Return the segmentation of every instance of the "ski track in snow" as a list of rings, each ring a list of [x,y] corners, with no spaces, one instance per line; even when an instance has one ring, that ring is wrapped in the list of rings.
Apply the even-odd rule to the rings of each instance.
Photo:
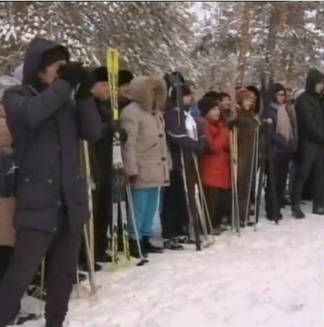
[[[243,229],[240,238],[228,231],[216,239],[216,244],[200,253],[195,251],[193,246],[187,246],[185,251],[175,253],[167,251],[163,254],[149,255],[150,263],[141,267],[134,266],[113,272],[103,271],[96,273],[96,282],[99,286],[98,301],[88,299],[83,289],[89,285],[85,281],[80,300],[73,297],[70,303],[70,310],[65,326],[74,327],[258,327],[324,327],[324,282],[324,260],[323,255],[324,217],[309,214],[306,219],[298,221],[290,217],[290,210],[286,209],[286,216],[279,226],[262,219],[255,233],[251,227]],[[25,299],[23,306],[24,310],[31,309],[35,312],[39,312],[39,303],[31,299]],[[44,321],[25,323],[25,327],[44,327]]]

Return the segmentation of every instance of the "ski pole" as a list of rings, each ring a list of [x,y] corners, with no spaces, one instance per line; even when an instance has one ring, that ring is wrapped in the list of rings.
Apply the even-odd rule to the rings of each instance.
[[[183,149],[180,149],[181,160],[182,172],[183,181],[184,187],[185,197],[188,215],[189,215],[189,220],[190,224],[189,233],[189,235],[192,228],[193,228],[194,232],[195,241],[196,245],[196,249],[197,251],[201,251],[201,246],[199,228],[198,222],[196,218],[194,217],[192,213],[190,200],[189,196],[188,183],[186,173],[184,156]],[[189,237],[191,236],[190,234]]]
[[[214,243],[215,239],[215,237],[212,233],[213,228],[212,225],[211,219],[207,202],[204,190],[202,184],[201,178],[199,170],[197,155],[193,153],[192,155],[193,157],[198,184],[199,191],[200,195],[200,201],[203,203],[201,204],[203,215],[202,220],[204,221],[203,226],[203,227],[207,232],[207,223],[211,233],[212,243]]]
[[[94,295],[96,299],[97,297],[97,289],[95,284],[94,275],[94,265],[93,258],[91,254],[89,239],[86,226],[84,224],[83,232],[84,230],[85,245],[87,260],[89,272],[89,282],[91,291],[91,295]]]
[[[256,148],[258,139],[258,127],[255,128],[254,134],[252,148],[251,169],[250,170],[248,187],[247,202],[245,210],[245,217],[244,215],[245,222],[245,226],[248,222],[249,213],[250,209],[251,197],[253,178],[254,180],[255,163],[257,156]]]
[[[134,230],[137,244],[140,258],[140,260],[137,264],[137,266],[142,266],[147,263],[149,262],[149,260],[144,258],[142,251],[141,245],[140,243],[139,234],[136,221],[134,208],[132,198],[131,191],[129,183],[126,183],[126,190],[129,207],[130,211],[130,215]]]

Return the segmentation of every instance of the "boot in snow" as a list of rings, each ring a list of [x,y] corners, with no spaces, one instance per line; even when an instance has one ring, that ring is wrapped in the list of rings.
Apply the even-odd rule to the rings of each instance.
[[[312,214],[320,215],[324,215],[324,207],[316,206],[314,206],[312,212]]]
[[[129,246],[130,254],[131,256],[136,258],[140,258],[140,256],[137,241],[132,239],[129,239]],[[142,254],[144,258],[147,258],[147,253],[143,247],[142,242],[140,242],[141,246]]]
[[[293,206],[292,209],[292,216],[296,218],[297,219],[301,219],[305,218],[305,214],[302,211],[299,206]]]
[[[165,249],[174,250],[184,250],[184,248],[180,243],[179,244],[175,238],[170,238],[172,239],[168,239],[164,240],[164,247]]]
[[[161,247],[156,246],[150,243],[149,238],[144,236],[142,240],[142,244],[144,251],[146,251],[148,253],[163,253],[163,248]]]

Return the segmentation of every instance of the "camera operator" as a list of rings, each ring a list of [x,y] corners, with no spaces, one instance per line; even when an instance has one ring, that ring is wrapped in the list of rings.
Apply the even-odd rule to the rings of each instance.
[[[12,260],[0,285],[0,327],[7,326],[16,315],[20,300],[34,276],[43,258],[47,255],[47,292],[45,312],[46,327],[61,327],[66,315],[76,269],[83,226],[89,216],[87,202],[86,181],[81,177],[79,145],[80,138],[92,141],[99,139],[103,132],[103,127],[90,92],[85,92],[82,86],[83,81],[89,82],[87,74],[81,63],[70,63],[68,49],[46,39],[36,38],[29,45],[25,54],[22,85],[8,89],[4,94],[3,101],[9,126],[14,142],[15,161],[17,166],[16,175],[17,180],[15,192],[17,201],[17,207],[14,220],[17,233],[17,238]]]

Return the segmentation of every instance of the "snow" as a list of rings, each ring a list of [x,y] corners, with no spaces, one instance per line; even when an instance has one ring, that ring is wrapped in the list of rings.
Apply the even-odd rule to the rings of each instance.
[[[262,219],[256,232],[250,227],[244,229],[240,237],[228,232],[217,238],[215,245],[199,253],[195,251],[193,246],[187,246],[185,251],[176,253],[168,251],[163,254],[149,255],[150,263],[142,267],[133,266],[121,269],[115,272],[103,271],[96,274],[96,281],[99,286],[99,297],[97,301],[86,297],[86,293],[81,292],[81,299],[72,299],[66,325],[70,327],[259,327],[316,327],[323,326],[324,290],[323,284],[324,272],[323,243],[324,217],[308,214],[306,219],[298,221],[290,217],[290,210],[286,209],[284,220],[278,225]],[[23,303],[37,312],[40,306],[29,299]],[[24,324],[28,327],[41,327],[45,323],[37,321]],[[88,287],[88,283],[83,283],[84,287]]]

